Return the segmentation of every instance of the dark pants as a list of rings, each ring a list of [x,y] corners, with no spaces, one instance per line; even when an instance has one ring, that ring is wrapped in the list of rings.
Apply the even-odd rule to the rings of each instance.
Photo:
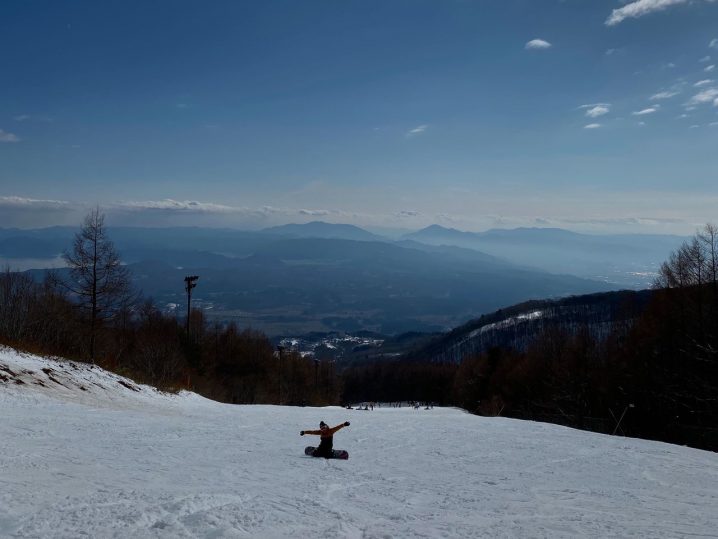
[[[314,457],[319,457],[330,458],[332,454],[333,444],[333,438],[322,438],[318,447],[313,454]]]

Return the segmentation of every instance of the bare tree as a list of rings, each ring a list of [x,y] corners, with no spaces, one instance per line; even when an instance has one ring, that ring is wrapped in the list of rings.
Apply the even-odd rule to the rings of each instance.
[[[668,296],[677,314],[678,333],[682,340],[681,351],[689,353],[690,357],[712,362],[718,359],[718,227],[709,223],[690,240],[685,242],[678,250],[672,253],[668,261],[664,263],[654,284],[655,288],[672,289],[681,289]]]
[[[36,294],[36,285],[28,274],[10,271],[8,266],[0,274],[0,336],[16,343],[27,337],[30,323],[31,313]]]
[[[132,293],[129,270],[121,262],[119,255],[106,233],[104,216],[97,207],[86,216],[81,230],[75,237],[72,252],[65,252],[64,258],[69,267],[69,278],[63,283],[89,320],[89,354],[91,361],[95,362],[97,334],[103,323],[111,319],[123,307],[132,301]]]
[[[658,276],[654,283],[654,288],[681,288],[693,286],[701,286],[710,282],[715,288],[718,277],[718,227],[709,223],[689,241],[683,243],[681,247],[670,255],[669,260],[663,263]]]
[[[718,226],[709,223],[705,225],[702,231],[698,233],[697,237],[705,254],[706,270],[708,281],[712,283],[712,287],[715,297],[718,293]]]

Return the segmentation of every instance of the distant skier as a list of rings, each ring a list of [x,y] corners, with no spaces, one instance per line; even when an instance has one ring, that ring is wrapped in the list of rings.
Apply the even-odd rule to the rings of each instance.
[[[319,430],[302,430],[300,433],[301,437],[307,434],[320,436],[320,444],[314,452],[312,456],[319,457],[330,458],[332,457],[333,443],[333,435],[342,428],[351,425],[348,421],[334,427],[330,428],[325,422],[321,421]]]

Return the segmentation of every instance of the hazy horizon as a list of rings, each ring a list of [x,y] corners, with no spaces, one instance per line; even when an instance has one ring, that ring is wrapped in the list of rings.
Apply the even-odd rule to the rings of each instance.
[[[126,223],[123,216],[111,213],[107,214],[100,206],[109,230],[113,228],[162,229],[174,229],[191,228],[211,230],[224,230],[236,232],[262,232],[286,226],[297,226],[317,224],[342,226],[349,225],[386,239],[400,239],[405,236],[438,226],[444,229],[464,233],[479,234],[498,230],[511,231],[524,229],[543,230],[558,230],[591,236],[620,236],[634,234],[640,236],[664,236],[687,237],[690,235],[652,230],[639,231],[635,230],[625,232],[617,231],[604,231],[575,229],[568,226],[541,226],[537,224],[532,225],[500,226],[471,230],[453,226],[434,223],[414,228],[397,228],[368,225],[358,225],[346,222],[332,222],[320,220],[279,222],[271,225],[244,226],[188,224],[160,224]],[[85,214],[77,213],[78,220],[62,224],[51,224],[40,226],[33,225],[25,226],[0,226],[0,230],[13,230],[28,231],[49,229],[58,227],[63,228],[80,229]],[[699,231],[701,227],[697,225],[693,232]],[[87,206],[88,211],[98,206]]]
[[[43,0],[0,5],[0,43],[6,52],[0,60],[4,81],[0,94],[0,226],[29,228],[79,224],[89,209],[99,204],[111,223],[138,226],[200,226],[252,229],[318,220],[375,228],[416,230],[434,224],[475,232],[492,228],[553,227],[592,233],[691,234],[706,222],[716,222],[718,153],[718,3],[711,0],[603,0],[595,2],[511,0],[484,2],[422,0],[213,2],[210,6],[194,2],[63,3]]]

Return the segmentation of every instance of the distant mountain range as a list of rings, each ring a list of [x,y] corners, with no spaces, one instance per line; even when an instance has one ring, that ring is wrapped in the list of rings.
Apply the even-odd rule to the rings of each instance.
[[[540,228],[494,229],[479,233],[466,232],[433,225],[417,232],[405,235],[404,239],[434,245],[449,245],[478,250],[518,264],[531,266],[555,273],[568,273],[583,277],[613,282],[622,287],[639,288],[649,286],[661,264],[687,238],[670,235],[600,235],[582,234],[555,228]]]
[[[196,306],[204,308],[208,315],[266,331],[270,335],[302,334],[311,331],[349,331],[368,330],[388,334],[410,331],[443,331],[485,312],[527,299],[552,298],[613,289],[615,285],[568,275],[558,275],[516,264],[486,253],[455,246],[434,245],[408,240],[400,242],[332,238],[296,237],[301,234],[346,235],[373,238],[355,227],[315,224],[261,231],[238,231],[226,229],[178,228],[151,229],[122,227],[108,227],[108,233],[132,270],[137,286],[163,306],[182,313],[184,301],[183,276],[196,273],[200,279],[193,298]],[[30,231],[0,230],[0,257],[52,257],[70,247],[75,228],[55,228]]]
[[[371,233],[357,226],[345,224],[332,224],[319,221],[316,221],[304,224],[290,224],[268,228],[261,232],[289,237],[304,238],[341,239],[363,241],[387,241],[387,238]]]
[[[483,254],[454,248],[430,249],[410,248],[389,243],[328,239],[300,239],[273,240],[245,258],[224,259],[222,265],[215,262],[202,266],[185,266],[181,269],[138,263],[130,266],[143,288],[165,302],[183,303],[182,278],[187,272],[201,275],[195,297],[216,316],[260,328],[271,334],[337,330],[347,331],[370,330],[390,334],[411,330],[434,331],[449,328],[475,315],[526,298],[554,297],[611,288],[604,283],[524,269]]]
[[[540,228],[494,229],[478,233],[469,232],[433,225],[416,232],[406,234],[398,240],[400,245],[415,248],[424,245],[459,247],[481,252],[526,267],[537,268],[554,273],[567,274],[614,283],[617,287],[642,288],[650,285],[660,265],[687,238],[670,235],[602,235],[582,234],[554,228]],[[175,254],[196,251],[219,254],[232,258],[249,256],[260,246],[277,239],[306,238],[392,242],[396,241],[352,225],[327,223],[316,221],[304,224],[290,224],[257,231],[241,231],[232,229],[182,228],[153,228],[111,227],[111,236],[127,261],[140,261],[155,253],[163,252],[173,264],[177,263]],[[76,229],[71,227],[53,227],[36,230],[0,229],[0,260],[53,258],[69,246]]]

